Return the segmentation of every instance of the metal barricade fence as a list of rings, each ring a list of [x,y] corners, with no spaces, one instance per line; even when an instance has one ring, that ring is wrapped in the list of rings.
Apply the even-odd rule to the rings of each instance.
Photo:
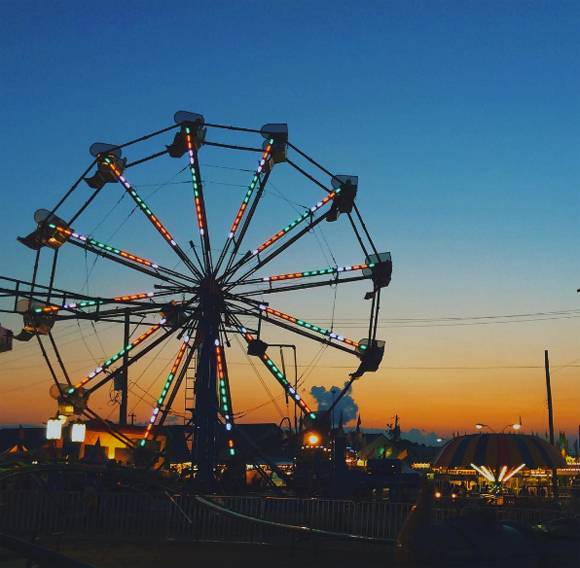
[[[61,532],[68,535],[168,539],[279,543],[295,537],[281,527],[253,521],[258,520],[285,525],[302,526],[331,532],[385,540],[395,539],[412,505],[377,501],[362,502],[330,499],[252,496],[212,496],[208,499],[217,505],[245,516],[240,518],[223,514],[198,502],[195,496],[187,495],[170,496],[165,494],[8,491],[0,493],[0,530],[12,533],[52,534]],[[495,510],[498,519],[526,522],[535,522],[558,515],[556,511],[502,507]],[[460,508],[439,508],[433,510],[433,520],[443,520],[460,515]]]

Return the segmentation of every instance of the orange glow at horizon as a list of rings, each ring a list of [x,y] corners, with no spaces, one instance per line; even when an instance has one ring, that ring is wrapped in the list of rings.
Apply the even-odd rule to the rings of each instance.
[[[544,433],[547,429],[545,380],[542,351],[536,352],[536,361],[522,359],[523,347],[498,350],[491,361],[479,359],[459,345],[458,352],[443,354],[436,344],[426,351],[417,349],[417,357],[422,363],[414,363],[413,354],[398,352],[391,348],[378,372],[367,374],[353,384],[352,395],[359,407],[363,428],[383,428],[398,413],[404,431],[414,428],[446,436],[453,432],[474,432],[475,422],[483,422],[498,430],[522,418],[524,432]],[[55,413],[55,404],[47,394],[52,381],[35,344],[15,344],[14,352],[2,354],[0,373],[1,383],[0,424],[39,424]],[[287,407],[282,390],[257,359],[253,359],[274,400],[264,390],[248,361],[238,348],[227,353],[234,411],[244,413],[241,422],[280,422],[284,414],[293,417],[294,411],[291,402]],[[574,352],[567,346],[551,353],[552,379],[556,430],[566,431],[575,437],[577,430],[577,396],[575,379],[579,366],[570,362]],[[164,380],[166,371],[178,346],[171,343],[164,352],[157,352],[131,370],[130,381],[139,381],[130,394],[129,407],[136,412],[136,422],[145,423]],[[308,392],[313,385],[342,385],[357,364],[349,356],[327,350],[317,366],[309,367],[310,359],[307,346],[299,357],[299,374],[306,372],[306,380],[300,393],[313,409],[317,405]],[[69,366],[73,381],[93,366],[94,361],[81,355],[74,342],[65,346],[66,338],[63,342],[63,357]],[[106,387],[91,399],[90,406],[101,415],[116,420],[119,407],[110,404],[108,391]],[[177,397],[176,410],[183,415],[183,392]],[[293,384],[293,371],[287,363],[287,379]],[[278,351],[270,348],[270,356],[279,363]],[[112,353],[118,343],[111,341],[106,344]],[[558,322],[558,326],[570,326],[574,324]]]

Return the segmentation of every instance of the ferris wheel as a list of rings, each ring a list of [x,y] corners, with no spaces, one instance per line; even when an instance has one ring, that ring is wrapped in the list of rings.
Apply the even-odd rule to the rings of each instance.
[[[216,465],[218,428],[227,441],[227,459],[236,460],[236,412],[231,388],[227,354],[231,336],[237,336],[297,409],[307,425],[321,419],[269,353],[268,331],[272,326],[353,356],[353,369],[333,407],[363,373],[377,370],[384,355],[384,342],[376,338],[381,290],[390,283],[392,268],[390,253],[379,253],[357,207],[358,177],[334,174],[289,141],[287,124],[266,124],[260,130],[208,123],[201,114],[182,111],[175,113],[173,125],[120,145],[96,143],[89,148],[94,160],[51,210],[40,209],[34,214],[35,230],[18,240],[36,253],[31,281],[0,276],[0,294],[15,301],[5,312],[19,313],[24,323],[19,334],[0,327],[0,352],[12,349],[12,341],[37,341],[53,381],[52,394],[58,401],[60,412],[68,416],[99,418],[89,405],[90,396],[107,384],[122,392],[120,414],[122,423],[127,413],[127,378],[129,368],[160,345],[170,345],[173,350],[172,362],[138,443],[124,439],[137,449],[149,447],[169,415],[189,369],[195,364],[195,402],[191,417],[193,458],[200,484],[211,485]],[[164,244],[172,260],[165,264],[84,233],[80,219],[106,185],[127,196]],[[161,220],[131,181],[133,171],[153,160],[181,160],[190,177],[192,209],[198,236],[186,247],[171,233],[170,219]],[[334,288],[366,280],[372,285],[364,298],[370,302],[367,336],[356,340],[295,314],[286,313],[274,299],[282,295],[303,294],[312,289]],[[239,205],[233,204],[228,232],[218,237],[225,244],[216,250],[211,243],[217,240],[206,210],[206,192],[199,155],[209,146],[225,151],[257,152],[259,158]],[[145,276],[150,283],[149,290],[120,291],[117,295],[76,292],[54,286],[62,267],[57,260],[62,247],[73,247],[111,264],[111,269],[130,270]],[[63,321],[109,322],[124,325],[124,341],[115,352],[81,377],[71,375],[52,330]],[[281,228],[258,242],[248,242],[273,173],[283,166],[300,174],[313,190],[313,202]],[[324,222],[353,233],[352,239],[361,252],[354,264],[316,267],[306,265],[281,273],[272,273],[271,264]],[[175,130],[169,144],[130,162],[123,152],[155,139]],[[84,185],[91,191],[74,213],[65,217],[61,211],[68,199]],[[246,146],[208,137],[208,133],[236,133],[253,138],[253,145]],[[48,261],[48,281],[40,283],[40,265]]]

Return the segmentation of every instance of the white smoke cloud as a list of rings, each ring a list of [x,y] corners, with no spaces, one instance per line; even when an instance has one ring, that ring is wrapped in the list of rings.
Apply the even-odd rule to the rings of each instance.
[[[342,427],[356,419],[358,412],[358,406],[354,400],[350,390],[338,403],[333,412],[333,422],[336,427],[342,415]],[[318,406],[318,412],[328,410],[343,389],[337,386],[331,386],[328,390],[323,386],[313,386],[309,392],[317,402]]]

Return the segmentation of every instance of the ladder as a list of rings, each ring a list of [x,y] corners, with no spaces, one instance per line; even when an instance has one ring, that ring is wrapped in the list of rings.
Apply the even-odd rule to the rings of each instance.
[[[184,425],[190,426],[185,435],[187,445],[190,451],[192,450],[193,419],[195,404],[195,381],[197,365],[197,352],[192,359],[185,375],[185,387],[184,408],[185,414]]]

